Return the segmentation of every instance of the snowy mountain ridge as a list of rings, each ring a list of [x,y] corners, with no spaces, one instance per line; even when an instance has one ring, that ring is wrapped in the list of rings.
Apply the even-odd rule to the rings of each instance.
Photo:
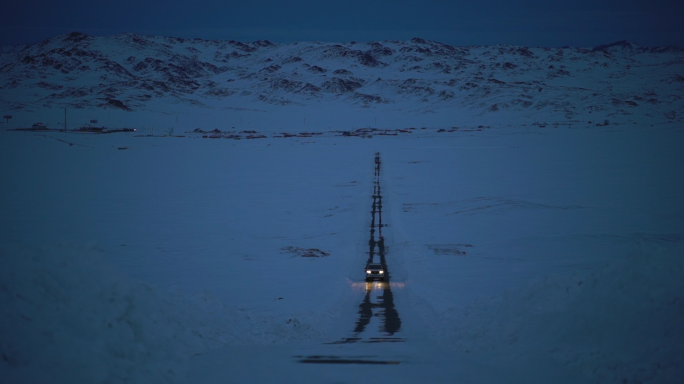
[[[152,100],[168,100],[171,105],[179,104],[210,108],[241,107],[259,105],[269,109],[285,105],[314,105],[320,102],[336,102],[363,108],[388,107],[421,113],[458,110],[476,114],[508,112],[528,116],[541,113],[564,119],[582,119],[592,113],[607,117],[647,117],[674,120],[684,115],[684,49],[677,47],[646,48],[624,41],[592,48],[535,48],[505,45],[456,47],[417,38],[407,41],[355,42],[341,43],[303,42],[279,44],[264,40],[246,43],[235,41],[214,41],[125,34],[96,38],[75,31],[19,50],[1,50],[0,59],[0,102],[6,110],[31,110],[66,106],[80,108],[104,107],[135,111],[145,110]]]

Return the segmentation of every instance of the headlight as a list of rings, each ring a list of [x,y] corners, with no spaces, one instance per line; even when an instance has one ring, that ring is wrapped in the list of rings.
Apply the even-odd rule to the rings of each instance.
[[[380,274],[383,274],[385,272],[383,271],[379,271]]]
[[[369,270],[368,270],[365,272],[369,274],[372,272]]]

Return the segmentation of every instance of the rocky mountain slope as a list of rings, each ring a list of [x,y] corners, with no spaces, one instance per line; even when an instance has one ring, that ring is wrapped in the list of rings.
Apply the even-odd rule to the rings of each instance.
[[[266,109],[289,105],[310,105],[323,102],[336,102],[352,106],[372,108],[382,106],[420,113],[460,110],[475,114],[507,112],[529,116],[540,114],[571,120],[586,120],[587,115],[626,118],[648,117],[678,121],[684,114],[684,49],[677,47],[646,48],[625,41],[593,48],[534,48],[504,45],[456,47],[425,40],[333,43],[305,42],[286,44],[258,41],[248,43],[126,34],[104,37],[94,37],[75,32],[43,41],[32,46],[0,50],[0,104],[4,111],[41,109],[66,106],[80,108],[103,107],[134,111],[145,110],[150,103],[162,100],[172,107],[177,104],[209,108],[258,107]]]

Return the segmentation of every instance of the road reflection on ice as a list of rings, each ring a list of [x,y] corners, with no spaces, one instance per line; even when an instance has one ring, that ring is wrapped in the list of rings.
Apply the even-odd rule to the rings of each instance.
[[[385,282],[381,281],[367,282],[356,282],[348,281],[353,291],[360,292],[365,292],[362,302],[358,306],[358,317],[356,321],[352,332],[353,336],[328,344],[334,344],[364,342],[390,342],[404,341],[403,338],[390,337],[400,331],[402,323],[394,304],[392,288],[404,289],[405,283],[401,282]],[[379,323],[376,331],[367,331],[367,327],[374,318]],[[363,341],[364,337],[368,340]]]
[[[350,281],[350,285],[353,290],[358,292],[362,290],[367,291],[375,291],[389,289],[397,289],[404,288],[405,283],[401,282],[384,282],[380,281],[368,282],[354,282]]]
[[[354,332],[357,336],[365,331],[366,326],[368,325],[373,317],[379,317],[381,321],[380,330],[386,336],[390,336],[399,331],[401,327],[401,321],[398,313],[394,305],[393,294],[390,288],[391,283],[368,283],[366,286],[366,293],[363,301],[359,306],[359,317],[354,328]],[[375,291],[377,286],[377,291],[381,291],[382,295],[373,297],[371,294]],[[381,284],[389,284],[384,286]]]

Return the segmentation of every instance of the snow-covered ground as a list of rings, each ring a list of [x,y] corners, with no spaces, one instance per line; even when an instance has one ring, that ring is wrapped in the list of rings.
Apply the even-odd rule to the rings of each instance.
[[[101,135],[68,133],[0,131],[0,350],[0,378],[7,383],[128,382],[364,382],[368,378],[388,378],[395,382],[538,382],[673,383],[683,377],[684,346],[684,228],[682,126],[675,124],[545,128],[501,125],[479,131],[438,132],[433,127],[398,136],[340,137],[328,134],[306,138],[271,138],[255,140],[202,139],[200,133],[176,137],[138,137],[133,133]],[[368,241],[375,151],[382,155],[383,219],[394,306],[402,323],[398,331],[390,335],[383,326],[386,287],[362,282]],[[383,360],[394,364],[305,364],[298,361],[323,357]],[[377,307],[365,331],[354,332],[364,297]],[[396,336],[400,342],[367,343]],[[359,342],[339,343],[349,337],[359,337]]]

